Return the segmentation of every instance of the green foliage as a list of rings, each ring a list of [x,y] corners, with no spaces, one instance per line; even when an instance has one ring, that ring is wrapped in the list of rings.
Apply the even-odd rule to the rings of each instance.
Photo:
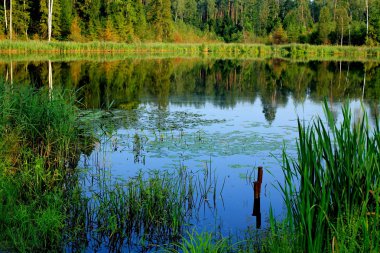
[[[332,21],[332,16],[330,11],[328,7],[324,6],[321,10],[320,12],[318,28],[318,38],[321,44],[329,44],[329,36],[332,31],[334,31],[335,27],[334,23]]]
[[[275,44],[283,44],[287,42],[287,35],[281,24],[274,30],[274,31],[272,35],[272,43]]]
[[[60,16],[61,32],[60,36],[62,40],[67,40],[71,32],[71,25],[73,21],[72,8],[72,1],[70,0],[61,0],[61,9]]]
[[[72,96],[69,94],[62,94],[55,90],[51,92],[46,90],[34,91],[32,87],[23,86],[14,90],[4,83],[0,83],[0,95],[2,112],[0,116],[0,123],[3,130],[1,134],[2,139],[6,139],[8,134],[17,136],[16,143],[4,143],[7,145],[23,147],[24,154],[20,154],[27,159],[29,153],[35,156],[39,156],[43,157],[48,167],[56,168],[60,166],[64,166],[69,160],[74,158],[79,149],[75,140],[79,133],[79,130],[76,121],[76,110]],[[19,161],[15,161],[11,166],[18,166],[24,162],[22,156]],[[11,150],[8,152],[20,152],[20,150]],[[18,157],[19,155],[13,156]]]
[[[76,163],[77,156],[75,151],[80,139],[80,134],[77,121],[77,112],[72,97],[57,90],[49,92],[45,90],[38,91],[30,87],[7,83],[0,80],[0,149],[0,197],[1,201],[0,210],[0,249],[12,252],[36,252],[61,251],[64,243],[64,234],[62,230],[65,225],[65,209],[68,204],[65,200],[65,187],[68,183],[70,163]]]
[[[170,41],[172,35],[173,27],[171,15],[171,4],[170,0],[152,0],[150,2],[147,17],[148,22],[152,25],[153,29],[155,32],[155,41]]]
[[[297,245],[309,252],[325,252],[333,247],[333,251],[339,251],[346,248],[349,252],[379,252],[380,239],[378,231],[379,221],[379,202],[373,199],[378,199],[379,191],[380,160],[379,151],[380,131],[378,119],[374,129],[369,129],[368,120],[366,114],[354,122],[347,104],[343,109],[343,121],[339,127],[325,102],[326,117],[329,129],[319,117],[311,126],[306,127],[299,122],[299,138],[297,142],[297,148],[298,156],[297,160],[291,160],[284,150],[283,157],[283,168],[285,176],[285,185],[281,187],[288,210],[288,225],[298,236]]]
[[[124,0],[112,1],[90,0],[55,0],[53,14],[53,39],[64,40],[78,38],[78,41],[87,40],[105,40],[105,30],[112,26],[114,34],[109,39],[116,42],[157,41],[177,41],[173,36],[173,23],[182,22],[205,33],[214,32],[225,42],[243,41],[243,34],[255,41],[268,41],[269,36],[280,23],[286,31],[290,42],[303,43],[307,42],[327,44],[334,43],[361,45],[365,43],[375,45],[379,42],[380,12],[380,0],[369,0],[369,30],[367,36],[365,3],[358,1],[343,1],[299,0],[295,1],[287,0],[280,1],[272,0],[187,0],[154,0],[144,1]],[[18,39],[39,38],[46,38],[47,28],[47,0],[13,0],[13,24],[15,35]],[[75,16],[82,34],[71,36],[71,24]],[[5,24],[3,4],[0,8],[0,23]],[[318,36],[313,34],[312,27],[318,27]],[[8,12],[7,19],[9,23],[9,0],[5,5]],[[4,25],[0,34],[8,35]],[[185,30],[180,37],[187,37]],[[107,27],[107,19],[111,22]]]
[[[12,27],[13,29],[14,37],[19,38],[27,38],[28,34],[28,24],[30,20],[30,15],[28,2],[21,0],[12,0],[13,2],[13,8],[12,15],[13,23]],[[8,13],[8,20],[9,18],[9,11]]]
[[[181,252],[186,253],[211,252],[216,253],[231,252],[232,247],[231,246],[226,238],[215,239],[213,234],[208,232],[198,233],[194,232],[192,233],[188,233],[187,237],[183,237],[182,241],[179,243],[174,245],[176,249],[165,250],[168,252],[177,253]]]

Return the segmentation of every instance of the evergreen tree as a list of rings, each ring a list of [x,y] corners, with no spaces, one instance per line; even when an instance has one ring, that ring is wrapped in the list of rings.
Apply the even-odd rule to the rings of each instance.
[[[148,18],[148,22],[151,24],[155,34],[155,39],[159,41],[167,41],[171,39],[173,29],[171,13],[171,5],[170,0],[152,0],[149,5]]]
[[[66,40],[68,37],[70,33],[71,25],[73,20],[72,13],[73,8],[72,4],[72,0],[62,0],[60,1],[61,5],[60,19],[61,29],[61,39]]]
[[[332,16],[330,10],[327,6],[324,6],[321,10],[320,12],[318,28],[318,38],[322,44],[328,44],[329,42],[329,37],[330,33],[334,30],[334,25],[332,21]]]
[[[290,42],[305,42],[305,37],[304,37],[311,28],[313,23],[309,6],[306,0],[298,0],[294,9],[290,10],[286,16],[283,22],[289,38]]]
[[[68,39],[74,41],[81,42],[83,40],[81,32],[81,29],[79,23],[79,19],[78,17],[74,17],[70,26],[70,34],[68,35]]]
[[[19,38],[27,38],[28,34],[28,29],[30,18],[28,1],[24,0],[12,0],[12,22],[13,36]]]
[[[185,10],[186,10],[183,15],[183,21],[191,25],[198,26],[199,26],[199,20],[198,13],[197,4],[195,0],[186,0],[185,6]]]
[[[142,1],[132,1],[132,4],[134,9],[135,15],[133,20],[132,18],[132,21],[135,33],[136,34],[138,38],[142,39],[146,39],[145,38],[147,34],[147,23],[145,10]]]

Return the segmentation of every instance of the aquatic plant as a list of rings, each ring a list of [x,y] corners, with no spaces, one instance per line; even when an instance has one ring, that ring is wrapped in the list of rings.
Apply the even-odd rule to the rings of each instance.
[[[66,201],[68,193],[71,172],[70,168],[75,165],[83,137],[77,117],[77,111],[73,98],[66,93],[57,89],[50,92],[44,89],[38,90],[16,83],[11,84],[0,80],[0,229],[0,250],[24,252],[49,251],[60,251],[64,245],[62,229],[65,225],[65,208],[69,205]]]
[[[5,140],[1,142],[2,154],[2,158],[7,161],[9,166],[16,167],[29,157],[40,157],[45,160],[47,168],[62,168],[67,167],[70,163],[74,163],[78,156],[80,149],[79,141],[84,131],[81,130],[77,118],[77,110],[75,104],[75,98],[73,93],[65,92],[55,89],[51,91],[45,89],[37,90],[27,85],[17,85],[13,86],[0,80],[0,94],[1,112],[0,117],[1,139]]]
[[[324,106],[327,118],[327,126],[319,117],[308,128],[298,120],[299,136],[297,142],[298,159],[291,159],[284,149],[283,156],[283,169],[286,179],[284,186],[281,186],[288,212],[287,222],[297,241],[297,245],[308,252],[342,251],[357,252],[378,252],[380,243],[380,210],[378,201],[380,185],[379,181],[380,169],[380,134],[379,121],[376,120],[374,130],[370,128],[366,114],[357,122],[353,122],[348,105],[342,107],[343,121],[339,125],[334,119],[326,101]]]
[[[205,232],[199,233],[193,231],[192,233],[187,233],[186,237],[183,237],[181,241],[172,245],[173,248],[164,249],[165,252],[180,253],[178,252],[187,253],[209,252],[218,253],[232,252],[232,245],[230,245],[227,238],[222,238],[216,239],[214,234],[209,232]]]
[[[71,195],[76,197],[70,202],[72,207],[68,211],[67,228],[68,232],[66,239],[67,250],[75,252],[79,249],[88,248],[97,250],[104,247],[111,251],[115,251],[128,249],[132,250],[150,250],[159,249],[161,245],[168,245],[179,240],[191,227],[191,222],[195,217],[200,207],[206,202],[215,198],[215,192],[221,189],[216,189],[217,184],[209,166],[199,171],[193,171],[183,165],[174,170],[149,170],[144,172],[140,171],[135,175],[125,180],[121,179],[112,179],[109,175],[106,168],[97,169],[95,173],[87,172],[83,174],[84,179],[82,189],[89,189],[88,192],[79,188]]]

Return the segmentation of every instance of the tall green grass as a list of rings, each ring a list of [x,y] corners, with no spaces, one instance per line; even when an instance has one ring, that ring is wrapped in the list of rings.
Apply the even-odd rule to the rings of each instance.
[[[0,80],[0,104],[1,108],[0,117],[1,139],[3,140],[0,145],[4,152],[0,155],[2,159],[8,161],[7,166],[16,167],[23,163],[28,156],[33,157],[42,157],[46,163],[47,168],[63,168],[73,161],[80,150],[78,139],[82,135],[77,118],[78,112],[76,108],[74,94],[57,90],[50,91],[46,89],[36,90],[32,87],[27,85],[19,85],[13,86]]]
[[[179,175],[170,174],[166,172],[152,171],[147,174],[142,172],[125,182],[118,182],[114,184],[110,182],[103,182],[107,185],[93,192],[88,203],[87,216],[87,224],[95,229],[92,233],[93,239],[93,243],[97,241],[111,249],[121,249],[127,245],[138,248],[145,247],[150,248],[175,239],[182,233],[182,228],[186,225],[187,215],[187,204],[192,198],[191,193],[188,188],[189,178],[179,177]]]
[[[282,189],[289,216],[287,220],[290,231],[295,235],[297,247],[307,252],[380,252],[380,212],[378,199],[380,192],[380,131],[378,119],[373,130],[369,125],[366,113],[357,123],[353,121],[352,115],[347,105],[342,108],[343,118],[342,123],[337,123],[326,102],[324,106],[326,112],[327,124],[318,117],[309,127],[298,121],[299,134],[297,145],[298,158],[293,160],[283,151],[283,168],[286,180]]]
[[[0,250],[23,252],[35,252],[62,251],[64,235],[62,231],[65,225],[68,189],[70,188],[68,182],[71,172],[70,168],[76,163],[83,136],[77,116],[77,110],[72,96],[58,90],[37,90],[26,85],[12,84],[0,80],[0,220]]]
[[[180,253],[180,252],[185,253],[193,253],[204,252],[221,253],[234,252],[233,245],[230,245],[227,238],[222,238],[216,239],[213,233],[205,232],[201,233],[194,232],[186,234],[188,236],[182,238],[181,242],[172,245],[173,248],[168,248],[164,250],[165,252]]]
[[[113,251],[122,250],[128,248],[139,251],[144,249],[149,250],[159,249],[161,245],[164,245],[179,241],[182,236],[191,228],[191,221],[205,202],[215,198],[215,193],[211,190],[217,187],[215,179],[207,169],[194,172],[182,165],[177,169],[172,171],[152,170],[140,172],[126,180],[111,180],[103,167],[96,174],[87,173],[83,176],[89,184],[84,185],[83,189],[90,188],[89,192],[77,191],[73,200],[69,215],[68,230],[78,229],[67,238],[70,249],[75,252],[79,248],[86,247],[82,238],[90,238],[88,247],[93,250],[105,247]],[[208,178],[206,183],[204,177]]]

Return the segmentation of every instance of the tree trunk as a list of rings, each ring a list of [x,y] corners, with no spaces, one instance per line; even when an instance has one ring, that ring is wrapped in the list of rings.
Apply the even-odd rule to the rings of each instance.
[[[25,37],[28,41],[28,29],[26,26],[25,31]],[[26,12],[26,0],[24,0],[23,3],[23,11]]]
[[[50,59],[48,62],[48,75],[49,91],[49,97],[51,101],[52,98],[53,82],[52,73],[52,64]]]
[[[10,36],[10,40],[12,40],[12,31],[13,33],[12,28],[12,1],[14,0],[10,0],[10,15],[9,28]]]
[[[343,44],[343,32],[344,30],[343,23],[344,25],[343,21],[343,17],[341,17],[342,24],[341,25],[341,47]]]
[[[335,20],[336,9],[337,5],[337,0],[334,0],[334,5],[333,16],[333,20]]]
[[[53,0],[48,0],[48,39],[49,43],[51,41],[52,27],[52,21],[53,5]]]
[[[368,38],[369,28],[369,7],[368,0],[366,0],[366,34]]]
[[[8,29],[7,15],[6,8],[6,0],[3,1],[4,5],[4,10],[5,24],[6,29]]]

